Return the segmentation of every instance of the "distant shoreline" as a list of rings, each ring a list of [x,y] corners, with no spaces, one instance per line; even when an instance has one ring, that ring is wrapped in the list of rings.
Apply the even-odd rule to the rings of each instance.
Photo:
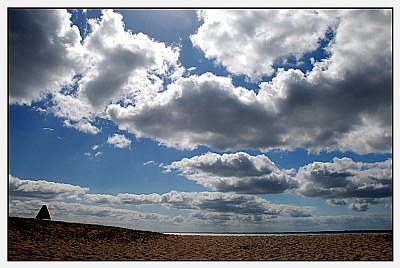
[[[217,236],[219,235],[224,236],[230,236],[228,235],[237,236],[268,236],[301,235],[317,235],[344,234],[389,234],[393,233],[393,230],[384,230],[386,229],[378,230],[335,230],[313,231],[294,231],[262,232],[197,232],[175,231],[168,231],[164,232],[148,230],[144,230],[125,227],[116,226],[112,225],[105,225],[93,223],[80,223],[63,221],[55,220],[41,220],[52,222],[70,224],[78,224],[90,226],[98,226],[103,227],[118,228],[136,231],[157,233],[167,235],[199,235],[208,236],[206,235]],[[41,221],[34,218],[16,217],[8,217],[9,221],[14,219],[17,220],[30,220]]]
[[[219,235],[224,236],[231,236],[229,235],[236,236],[274,236],[297,235],[325,235],[348,234],[389,234],[393,233],[393,230],[346,230],[342,231],[336,230],[334,231],[301,231],[295,232],[297,231],[285,232],[228,232],[162,232],[163,234],[170,235],[201,235],[208,236],[206,235],[217,236]]]

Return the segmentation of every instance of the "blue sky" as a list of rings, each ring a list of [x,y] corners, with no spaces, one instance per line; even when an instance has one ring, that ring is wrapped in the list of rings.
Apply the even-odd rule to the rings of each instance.
[[[43,202],[47,204],[54,219],[67,221],[88,222],[168,232],[179,231],[297,231],[363,229],[390,229],[392,222],[392,40],[391,10],[124,10],[9,10],[9,216],[34,217]],[[360,31],[354,31],[354,25],[359,25]]]

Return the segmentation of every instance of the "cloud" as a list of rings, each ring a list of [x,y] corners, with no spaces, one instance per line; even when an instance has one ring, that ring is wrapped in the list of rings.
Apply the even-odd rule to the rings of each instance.
[[[155,161],[151,160],[148,161],[143,163],[144,166],[151,165],[157,165],[157,163]]]
[[[53,128],[43,127],[42,130],[53,131],[55,131]]]
[[[116,195],[96,194],[86,194],[85,196],[86,200],[97,203],[112,204],[116,204],[120,205],[124,204],[143,205],[156,204],[160,203],[161,197],[159,194],[154,194],[156,193],[144,195],[144,194],[139,195],[137,194],[130,194],[126,193],[122,194],[121,193]]]
[[[162,78],[180,70],[180,67],[178,62],[179,52],[178,48],[167,47],[164,43],[155,41],[151,39],[146,35],[142,33],[134,34],[129,31],[125,31],[125,26],[122,20],[122,15],[109,10],[104,10],[99,20],[91,19],[89,21],[91,32],[84,40],[84,45],[91,57],[90,68],[79,82],[79,96],[86,99],[96,110],[101,109],[110,102],[114,100],[118,101],[130,95],[134,95],[146,88],[148,95],[152,90],[156,92],[162,87]]]
[[[132,104],[161,90],[164,79],[173,80],[184,72],[179,62],[179,48],[168,46],[162,42],[158,42],[142,33],[134,34],[130,31],[126,31],[121,15],[110,10],[103,11],[100,19],[89,19],[90,32],[82,39],[77,26],[72,24],[70,20],[71,15],[65,10],[10,10],[10,103],[25,104],[49,98],[47,111],[52,113],[56,116],[77,123],[69,126],[74,126],[78,130],[87,132],[88,128],[80,128],[82,119],[86,125],[93,122],[96,117],[102,117],[106,105],[113,102],[119,102]]]
[[[334,158],[332,162],[327,163],[319,162],[315,162],[307,165],[300,168],[295,178],[299,182],[299,187],[296,191],[307,197],[320,197],[326,199],[327,204],[334,205],[344,205],[350,202],[343,200],[347,198],[354,199],[357,201],[349,205],[349,208],[360,211],[368,209],[368,204],[374,204],[378,203],[380,199],[392,198],[392,158],[382,162],[371,163],[355,162],[349,158]]]
[[[127,193],[114,195],[100,194],[86,194],[84,198],[88,201],[100,204],[127,205],[162,205],[168,208],[172,208],[180,210],[193,210],[198,211],[233,214],[254,215],[279,216],[302,217],[309,217],[314,208],[302,206],[274,204],[264,199],[254,195],[213,192],[181,192],[173,190],[167,193],[161,194],[142,194],[140,195]]]
[[[53,219],[80,222],[85,222],[123,226],[131,228],[142,228],[158,230],[162,229],[169,230],[180,223],[185,222],[185,229],[197,230],[214,226],[230,226],[231,230],[244,231],[257,231],[329,230],[360,229],[381,229],[390,228],[391,222],[389,215],[384,211],[377,213],[363,213],[359,216],[355,215],[320,216],[313,215],[314,207],[275,204],[255,195],[214,192],[183,192],[173,191],[162,194],[133,194],[127,193],[114,195],[102,194],[89,194],[88,189],[73,185],[42,181],[21,180],[10,175],[9,182],[10,191],[9,216],[34,217],[43,203],[47,204]],[[369,204],[385,203],[390,201],[386,198],[354,198],[348,208],[360,211],[365,211]],[[177,211],[172,212],[174,216],[155,213],[141,212],[134,210],[134,206],[143,206],[145,205],[159,205],[170,209],[179,210],[181,214],[176,216]],[[66,197],[69,201],[63,201]]]
[[[308,215],[315,208],[309,207],[293,206],[289,205],[273,204],[264,199],[254,195],[213,192],[182,192],[172,191],[161,196],[161,203],[169,207],[181,209],[187,209],[221,213],[231,213],[247,215],[270,215],[275,216],[290,215],[294,211],[301,211],[304,215]]]
[[[23,180],[13,176],[9,174],[9,193],[10,197],[23,197],[27,198],[48,199],[59,199],[64,198],[77,199],[88,192],[90,188],[83,188],[79,186],[61,183],[50,182],[42,180],[35,181],[31,180]]]
[[[94,135],[100,133],[98,132],[102,132],[97,127],[93,125],[89,122],[85,120],[80,121],[76,122],[72,122],[68,120],[65,120],[63,123],[64,126],[69,128],[73,128],[80,131],[85,133]]]
[[[288,189],[295,187],[296,185],[292,178],[277,168],[273,162],[264,155],[252,156],[244,152],[240,152],[233,154],[225,154],[221,155],[209,152],[203,155],[190,158],[185,158],[163,167],[168,170],[174,169],[179,171],[181,175],[206,187],[211,188],[216,191],[225,192],[231,192],[253,194],[264,194],[281,193]]]
[[[213,59],[218,63],[226,67],[229,72],[236,75],[245,75],[253,80],[257,80],[264,76],[271,76],[274,72],[273,64],[278,60],[293,56],[299,59],[307,52],[311,52],[319,47],[319,41],[324,38],[327,30],[335,25],[337,11],[322,10],[202,10],[197,13],[203,23],[195,34],[191,36],[191,42],[205,53],[206,58]]]
[[[53,93],[51,99],[53,103],[52,106],[47,109],[48,112],[50,112],[57,117],[61,118],[65,118],[71,121],[78,121],[85,120],[89,122],[93,121],[96,116],[90,104],[87,103],[83,100],[77,98],[72,95],[64,95],[60,93]]]
[[[48,201],[46,203],[53,219],[60,220],[64,220],[76,222],[92,223],[97,223],[105,225],[120,226],[132,228],[146,228],[143,226],[150,226],[154,228],[153,223],[161,222],[165,224],[173,222],[173,219],[166,215],[154,213],[149,213],[126,209],[115,208],[104,205],[98,206],[94,206],[89,204],[65,202],[61,201]],[[10,216],[17,216],[32,217],[36,215],[43,203],[37,200],[30,200],[26,201],[16,200],[12,200],[9,205],[9,212]]]
[[[141,33],[135,34],[125,28],[122,15],[109,10],[103,11],[100,19],[89,19],[90,31],[82,41],[76,26],[71,26],[70,15],[64,10],[11,10],[10,15],[10,103],[29,104],[46,96],[50,98],[48,111],[65,120],[64,125],[93,135],[100,131],[95,125],[95,118],[106,118],[113,121],[120,129],[128,131],[139,137],[149,137],[165,146],[183,149],[194,149],[200,145],[220,150],[258,149],[264,151],[275,149],[288,150],[303,148],[313,152],[326,151],[350,151],[362,154],[391,152],[392,126],[392,15],[391,10],[208,10],[199,12],[199,17],[205,22],[191,38],[192,42],[210,58],[225,66],[231,74],[247,76],[254,81],[265,75],[273,75],[272,81],[260,83],[255,91],[233,85],[232,77],[222,77],[209,73],[184,77],[185,71],[179,62],[180,52],[179,47],[168,46]],[[293,56],[299,60],[305,53],[316,50],[329,31],[333,37],[323,49],[329,57],[321,60],[312,60],[313,68],[305,73],[298,69],[273,69],[274,63]]]
[[[46,203],[53,219],[73,222],[94,223],[105,225],[119,226],[124,227],[168,232],[174,230],[190,231],[209,230],[210,226],[216,231],[227,231],[226,226],[229,225],[229,230],[240,232],[290,231],[299,230],[313,231],[320,230],[341,230],[392,229],[391,217],[386,214],[376,213],[365,213],[353,215],[316,216],[296,218],[276,217],[273,215],[261,215],[222,213],[202,211],[194,211],[185,216],[180,215],[173,217],[161,214],[140,212],[135,210],[116,208],[87,204],[56,201],[50,201]],[[9,215],[17,217],[34,217],[38,212],[43,203],[41,200],[10,200],[9,207]]]
[[[358,10],[339,13],[340,19],[334,33],[334,37],[327,47],[330,57],[314,63],[314,68],[306,73],[298,69],[278,69],[272,81],[260,83],[258,92],[235,86],[230,78],[218,76],[208,73],[181,78],[170,84],[165,90],[146,100],[133,105],[111,104],[107,110],[108,117],[122,129],[133,133],[138,137],[149,137],[167,146],[183,149],[193,149],[200,145],[221,150],[239,150],[245,148],[268,150],[274,149],[289,150],[304,148],[313,152],[326,151],[351,151],[362,154],[391,152],[392,108],[392,85],[391,12],[384,10]],[[364,30],[354,32],[354,27],[360,27]],[[242,27],[236,23],[233,27]],[[367,37],[368,45],[364,44]],[[372,27],[362,27],[367,24]],[[374,34],[380,32],[379,36]]]
[[[326,204],[333,206],[338,206],[345,205],[347,204],[346,200],[342,199],[326,199]]]
[[[108,137],[107,142],[107,144],[113,145],[116,149],[117,148],[121,149],[129,147],[131,143],[131,140],[130,140],[123,135],[118,134],[114,134],[114,135]]]
[[[27,104],[41,99],[45,94],[57,91],[65,84],[70,82],[75,74],[82,66],[84,56],[82,51],[80,34],[77,26],[71,25],[70,16],[66,10],[39,10],[11,9],[9,12],[9,60],[9,99],[10,103]]]
[[[355,211],[366,211],[368,208],[368,203],[352,203],[350,204],[349,204],[348,208]]]

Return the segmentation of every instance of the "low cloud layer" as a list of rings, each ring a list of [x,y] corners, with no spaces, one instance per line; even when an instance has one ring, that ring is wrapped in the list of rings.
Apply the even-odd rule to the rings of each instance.
[[[208,228],[212,226],[228,226],[242,231],[249,229],[277,231],[294,230],[300,227],[305,230],[323,230],[329,225],[331,229],[360,228],[365,225],[359,223],[360,217],[355,215],[339,216],[314,216],[315,207],[278,204],[272,203],[256,195],[215,192],[186,192],[172,191],[162,194],[136,194],[122,193],[115,195],[89,193],[89,189],[74,185],[65,184],[43,181],[21,180],[10,175],[9,179],[10,191],[9,216],[33,217],[44,202],[47,204],[53,218],[61,220],[70,220],[78,222],[87,222],[132,227],[159,229],[162,222],[168,231],[184,224],[185,228]],[[383,198],[379,199],[365,198],[354,198],[348,208],[357,211],[366,211],[369,205],[388,202]],[[386,220],[388,216],[380,215],[364,214],[361,218],[373,220],[378,224],[375,228],[390,228],[390,223]],[[142,212],[144,206],[160,206],[175,212],[171,215],[160,213]],[[265,223],[273,223],[274,229],[266,228]],[[180,215],[176,215],[179,210]]]
[[[326,199],[328,205],[344,205],[349,204],[347,208],[357,211],[364,211],[368,209],[368,205],[380,203],[389,202],[393,194],[392,190],[393,186],[392,173],[392,158],[382,162],[370,163],[356,162],[349,158],[334,158],[332,162],[325,163],[321,162],[315,162],[302,167],[298,171],[296,178],[300,186],[297,191],[303,195],[309,197],[318,197]]]
[[[10,198],[17,199],[20,197],[25,197],[33,200],[37,199],[52,200],[73,199],[100,205],[134,206],[151,205],[161,205],[165,207],[181,210],[193,210],[223,213],[231,213],[247,215],[267,215],[272,216],[309,217],[314,208],[310,207],[289,205],[274,204],[260,197],[254,195],[216,192],[187,192],[171,191],[167,193],[161,194],[154,193],[150,194],[140,194],[120,193],[116,195],[98,194],[88,193],[89,189],[78,186],[44,181],[21,180],[10,175],[9,179],[10,191]]]
[[[25,180],[9,175],[9,193],[11,197],[24,197],[29,198],[52,199],[59,199],[66,198],[77,199],[88,192],[89,188],[68,184],[51,182],[40,180],[36,181],[32,180]]]
[[[264,155],[252,156],[246,153],[241,152],[233,154],[225,154],[221,155],[213,153],[207,153],[203,155],[190,158],[185,158],[179,161],[174,162],[164,167],[168,170],[176,170],[182,175],[204,186],[220,192],[230,192],[256,194],[264,194],[281,193],[296,186],[295,182],[289,175],[277,168],[273,162]]]

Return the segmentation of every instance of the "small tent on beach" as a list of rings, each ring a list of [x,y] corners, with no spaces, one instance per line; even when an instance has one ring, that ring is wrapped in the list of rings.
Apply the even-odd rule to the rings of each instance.
[[[51,218],[50,214],[46,205],[42,205],[41,209],[40,210],[35,218],[36,219],[47,220],[51,220]]]

